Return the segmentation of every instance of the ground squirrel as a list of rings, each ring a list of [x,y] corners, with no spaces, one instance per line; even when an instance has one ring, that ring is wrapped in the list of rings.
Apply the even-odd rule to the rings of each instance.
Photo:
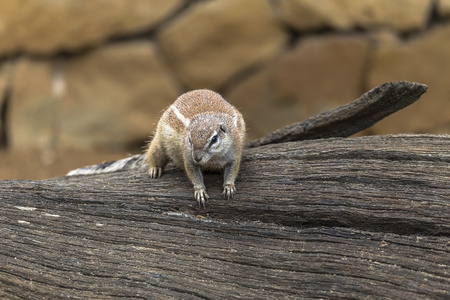
[[[245,133],[245,124],[242,116],[237,109],[230,104],[219,94],[209,90],[203,89],[188,92],[180,96],[163,114],[158,123],[155,135],[144,155],[137,155],[119,161],[87,167],[71,171],[68,175],[76,175],[100,173],[133,168],[139,168],[147,162],[148,173],[151,178],[157,178],[161,176],[165,166],[170,161],[180,168],[185,170],[194,187],[194,196],[200,206],[205,206],[205,202],[208,197],[203,180],[203,170],[224,170],[223,196],[229,199],[236,193],[235,182],[239,170]]]

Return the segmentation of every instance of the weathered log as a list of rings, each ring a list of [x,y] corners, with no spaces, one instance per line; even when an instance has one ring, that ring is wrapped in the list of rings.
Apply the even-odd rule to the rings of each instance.
[[[377,122],[395,112],[413,103],[419,99],[422,94],[426,92],[427,86],[423,84],[412,82],[390,82],[377,87],[364,94],[356,100],[331,111],[325,112],[301,122],[290,125],[273,132],[262,138],[252,141],[246,145],[249,147],[256,147],[269,144],[296,141],[335,137],[347,137],[368,128]]]
[[[450,298],[450,136],[424,135],[400,135],[342,139],[338,138],[277,144],[246,150],[237,184],[238,194],[232,201],[221,200],[221,174],[206,174],[206,185],[211,198],[205,210],[199,210],[192,196],[192,188],[185,174],[178,169],[169,169],[159,180],[151,180],[142,170],[37,181],[12,180],[0,182],[0,298],[107,298],[111,297],[150,298],[164,297],[185,298],[386,298],[405,299]]]

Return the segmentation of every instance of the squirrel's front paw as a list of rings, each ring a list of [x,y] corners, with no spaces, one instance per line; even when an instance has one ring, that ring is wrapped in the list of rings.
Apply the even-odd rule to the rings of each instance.
[[[206,201],[209,197],[206,192],[205,188],[194,188],[194,196],[196,200],[198,203],[199,207],[201,207],[205,208],[205,203]]]
[[[224,187],[223,194],[224,198],[225,198],[229,200],[233,197],[236,192],[236,188],[235,188],[234,184],[225,184]]]
[[[154,167],[150,167],[148,171],[149,176],[152,178],[157,178],[161,177],[162,173],[162,168]]]

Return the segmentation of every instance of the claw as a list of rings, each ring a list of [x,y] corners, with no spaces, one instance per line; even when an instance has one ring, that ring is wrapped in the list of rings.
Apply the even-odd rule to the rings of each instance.
[[[226,198],[228,200],[232,199],[235,193],[236,193],[236,189],[234,185],[235,184],[226,184],[225,186],[224,184],[224,189],[222,195],[223,193],[224,198]]]
[[[195,189],[194,196],[198,203],[200,209],[201,207],[205,208],[206,206],[206,201],[209,197],[206,192],[206,190],[202,188],[197,188],[199,189]]]
[[[148,173],[151,178],[157,178],[161,177],[162,173],[162,168],[154,167],[150,167]]]

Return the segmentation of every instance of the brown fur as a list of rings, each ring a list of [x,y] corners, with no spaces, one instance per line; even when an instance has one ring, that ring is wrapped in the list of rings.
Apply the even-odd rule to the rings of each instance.
[[[202,171],[206,169],[215,170],[224,170],[224,194],[227,198],[231,198],[235,192],[234,182],[238,174],[245,131],[245,125],[242,115],[230,104],[218,94],[209,90],[196,90],[181,95],[163,114],[158,124],[155,136],[146,153],[146,158],[149,165],[149,175],[153,178],[160,177],[164,168],[168,161],[172,161],[179,167],[184,169],[194,186],[194,195],[199,204],[204,206],[207,196],[203,180]],[[212,142],[215,137],[217,143]]]

